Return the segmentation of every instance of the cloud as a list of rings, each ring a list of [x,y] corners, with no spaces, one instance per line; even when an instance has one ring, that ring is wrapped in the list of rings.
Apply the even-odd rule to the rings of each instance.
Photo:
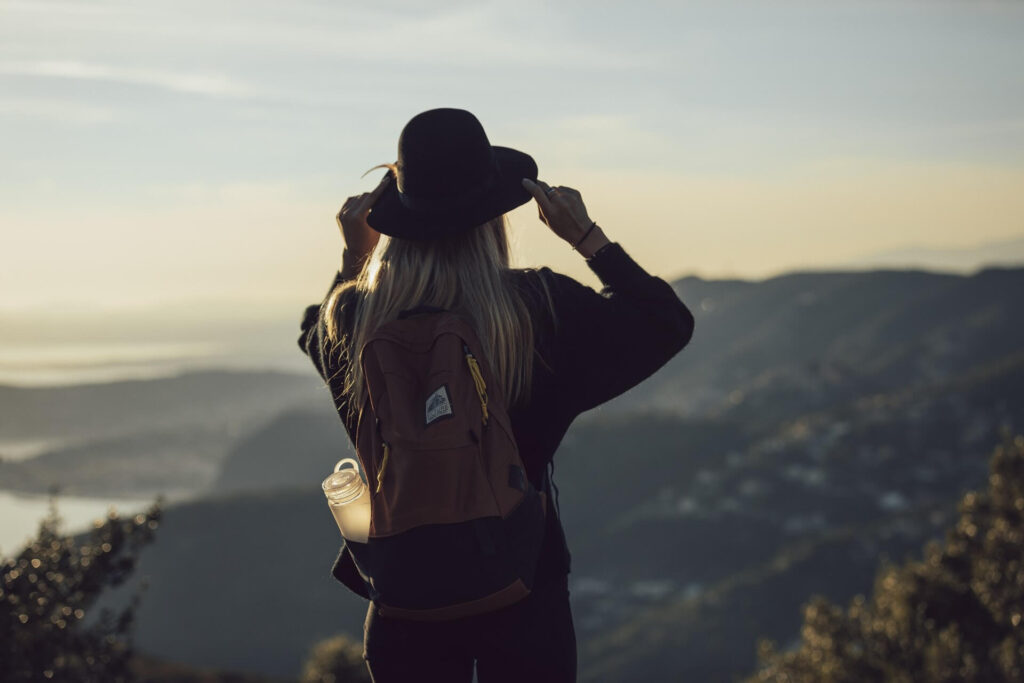
[[[0,74],[4,75],[102,81],[159,88],[176,92],[221,97],[249,97],[259,93],[256,89],[232,79],[222,74],[167,71],[147,68],[117,67],[80,61],[62,61],[8,62],[0,63]]]
[[[108,107],[98,106],[56,98],[16,97],[0,99],[0,116],[11,116],[16,118],[37,120],[41,119],[52,122],[85,125],[107,123],[117,120],[119,117],[116,111]]]
[[[27,2],[21,1],[0,2],[0,11],[39,14],[51,14],[55,12],[67,15],[110,15],[114,10],[113,6],[92,2],[44,2],[40,0],[32,0]]]

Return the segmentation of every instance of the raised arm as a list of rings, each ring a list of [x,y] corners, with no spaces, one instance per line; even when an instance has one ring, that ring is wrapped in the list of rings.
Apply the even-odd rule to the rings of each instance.
[[[304,310],[300,325],[300,334],[298,338],[298,344],[301,350],[308,355],[323,375],[324,369],[319,362],[317,350],[322,348],[322,339],[326,332],[321,323],[320,315],[323,307],[327,300],[338,285],[353,279],[360,271],[362,260],[354,255],[345,247],[342,257],[342,266],[335,274],[325,296],[321,302],[307,306]]]
[[[567,187],[550,188],[546,183],[523,181],[538,203],[541,220],[585,257],[588,265],[605,286],[599,293],[569,277],[546,268],[541,269],[542,276],[549,279],[556,308],[557,325],[553,345],[553,368],[558,380],[561,405],[573,416],[597,406],[623,393],[649,377],[686,346],[693,334],[694,320],[692,313],[666,281],[647,272],[628,255],[619,243],[610,241],[589,217],[579,192]]]
[[[346,370],[342,364],[344,356],[335,356],[335,363],[330,363],[326,353],[326,328],[322,315],[325,302],[340,284],[354,279],[359,273],[375,247],[380,235],[367,224],[366,217],[391,176],[389,171],[373,192],[351,197],[346,200],[336,218],[345,242],[341,267],[334,276],[323,302],[305,307],[300,325],[299,347],[308,355],[321,376],[330,385],[333,379],[340,379]],[[344,542],[331,568],[331,575],[364,598],[369,599],[369,595]],[[332,397],[340,413],[344,415],[347,411],[348,397],[332,388]],[[354,435],[349,424],[344,423],[354,444]]]
[[[616,241],[600,249],[587,263],[605,285],[599,293],[567,276],[544,268],[541,273],[554,283],[553,293],[558,318],[553,347],[553,368],[558,380],[561,403],[573,417],[623,393],[642,382],[663,366],[690,341],[694,327],[694,317],[667,282],[648,273],[635,262]]]
[[[322,356],[323,342],[326,330],[321,319],[321,313],[324,303],[337,286],[356,277],[378,242],[380,234],[370,227],[366,219],[374,204],[392,177],[389,169],[372,192],[348,197],[336,216],[336,222],[344,240],[345,246],[342,253],[342,265],[334,276],[323,302],[305,307],[300,325],[301,332],[298,341],[299,348],[310,357],[319,372],[326,380],[328,376],[325,360]]]

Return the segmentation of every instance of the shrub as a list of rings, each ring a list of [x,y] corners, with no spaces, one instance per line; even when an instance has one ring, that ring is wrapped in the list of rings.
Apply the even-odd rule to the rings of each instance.
[[[118,614],[104,608],[93,625],[86,626],[84,618],[104,589],[122,584],[133,570],[141,547],[151,541],[160,518],[160,498],[146,511],[123,520],[112,510],[105,520],[97,520],[84,543],[77,545],[72,537],[59,534],[60,518],[57,514],[55,497],[51,495],[49,515],[41,522],[37,536],[14,557],[0,563],[0,681],[38,681],[115,682],[131,680],[128,664],[132,654],[131,629],[144,582],[132,597],[129,605]]]
[[[845,611],[817,596],[805,606],[801,642],[793,652],[778,652],[771,642],[759,642],[759,671],[747,681],[846,683],[883,680],[893,683],[983,682],[998,683],[1024,680],[1024,437],[1019,436],[997,447],[991,458],[987,490],[967,493],[958,505],[959,521],[948,531],[944,542],[931,542],[925,549],[923,559],[899,566],[885,565],[877,576],[871,598],[856,597]]]
[[[304,683],[369,683],[371,679],[366,665],[362,656],[363,646],[361,642],[355,642],[344,635],[338,635],[321,641],[314,645],[304,666],[300,681]]]

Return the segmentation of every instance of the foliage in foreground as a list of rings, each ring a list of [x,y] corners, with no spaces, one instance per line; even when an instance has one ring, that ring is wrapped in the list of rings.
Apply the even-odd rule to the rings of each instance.
[[[0,562],[0,681],[93,681],[116,682],[132,680],[129,664],[132,654],[131,630],[144,582],[124,610],[116,614],[108,609],[102,610],[95,622],[87,625],[84,619],[104,589],[122,584],[134,570],[141,547],[152,541],[161,515],[160,498],[144,512],[122,520],[112,509],[105,520],[96,520],[85,543],[77,545],[72,537],[60,534],[55,498],[51,497],[49,515],[41,522],[38,535],[13,558]]]
[[[884,565],[878,574],[871,598],[857,596],[845,611],[817,596],[805,606],[801,643],[793,652],[778,652],[770,641],[759,643],[759,670],[747,683],[849,683],[884,680],[893,683],[985,682],[1006,683],[1024,680],[1024,437],[1019,436],[997,447],[991,459],[987,490],[967,493],[958,505],[959,519],[943,541],[926,545],[923,559],[898,566]]]
[[[130,667],[135,683],[297,683],[294,677],[272,676],[247,672],[227,671],[219,669],[198,667],[157,657],[137,651],[131,661]]]
[[[362,656],[363,646],[361,642],[355,642],[344,635],[338,635],[318,642],[314,645],[304,666],[300,681],[304,683],[369,683],[371,679],[366,665]]]

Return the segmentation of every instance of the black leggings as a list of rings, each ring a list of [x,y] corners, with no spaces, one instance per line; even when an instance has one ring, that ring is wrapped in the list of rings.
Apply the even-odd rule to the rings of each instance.
[[[433,681],[468,683],[472,680],[475,660],[478,683],[497,683],[516,681],[563,683],[576,681],[577,662],[576,641],[569,600],[566,575],[559,582],[536,586],[528,596],[519,602],[494,612],[445,622],[425,622],[383,617],[370,604],[364,627],[364,657],[374,683]]]

